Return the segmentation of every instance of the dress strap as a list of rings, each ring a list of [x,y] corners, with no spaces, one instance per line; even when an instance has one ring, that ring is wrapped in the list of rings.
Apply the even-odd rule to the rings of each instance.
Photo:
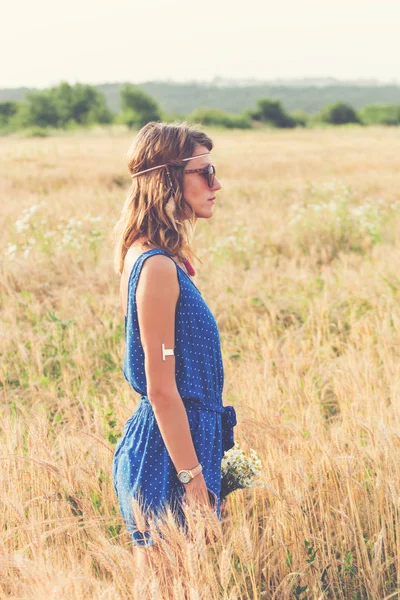
[[[154,249],[150,249],[142,253],[136,260],[132,268],[130,276],[129,275],[128,288],[131,282],[131,281],[137,279],[140,273],[142,265],[147,258],[152,255],[159,254],[163,254],[167,256],[171,256],[167,252],[161,249],[156,248]]]

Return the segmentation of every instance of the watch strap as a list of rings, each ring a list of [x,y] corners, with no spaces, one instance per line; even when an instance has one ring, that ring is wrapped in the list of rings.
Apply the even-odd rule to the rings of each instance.
[[[202,465],[200,463],[193,469],[189,470],[190,473],[192,477],[193,478],[202,471]]]
[[[198,474],[202,471],[202,466],[200,462],[197,466],[192,469],[184,469],[180,470],[177,474],[179,478],[179,474],[183,472],[189,473],[191,480]]]

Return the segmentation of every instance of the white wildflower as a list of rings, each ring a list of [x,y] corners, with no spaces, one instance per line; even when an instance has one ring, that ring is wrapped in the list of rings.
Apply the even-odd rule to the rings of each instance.
[[[224,454],[221,464],[222,475],[221,490],[221,496],[225,497],[234,490],[248,488],[264,486],[258,476],[262,467],[262,463],[258,455],[254,449],[250,449],[249,455],[242,450],[236,441],[234,446]]]
[[[8,242],[7,247],[7,248],[6,252],[8,256],[11,256],[15,254],[17,250],[17,245],[10,242]]]

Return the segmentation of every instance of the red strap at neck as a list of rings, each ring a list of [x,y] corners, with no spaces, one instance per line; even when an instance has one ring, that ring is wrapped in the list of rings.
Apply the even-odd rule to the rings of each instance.
[[[193,276],[195,275],[195,271],[193,267],[188,259],[184,259],[183,262],[188,272],[191,276]]]

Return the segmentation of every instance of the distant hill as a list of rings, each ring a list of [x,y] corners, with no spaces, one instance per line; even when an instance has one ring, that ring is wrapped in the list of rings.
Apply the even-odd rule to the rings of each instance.
[[[211,83],[177,83],[169,81],[146,82],[137,85],[158,101],[163,109],[178,116],[187,114],[199,107],[211,107],[238,113],[246,109],[254,109],[258,98],[267,97],[281,100],[285,108],[290,111],[299,109],[313,114],[331,102],[340,101],[346,102],[358,109],[370,104],[380,103],[385,104],[400,104],[400,84],[380,84],[374,81],[344,82],[329,78],[324,80],[307,80],[263,82],[226,80],[218,78]],[[119,107],[119,93],[122,83],[107,83],[94,86],[104,93],[109,107],[112,111],[117,112]],[[0,89],[0,101],[13,100],[23,100],[30,88]]]

